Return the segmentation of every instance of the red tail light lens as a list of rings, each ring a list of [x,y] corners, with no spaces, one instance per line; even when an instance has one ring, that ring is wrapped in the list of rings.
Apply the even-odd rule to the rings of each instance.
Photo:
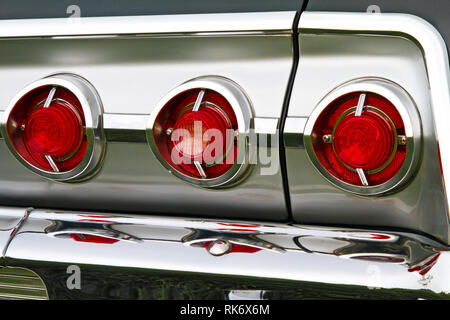
[[[403,88],[388,80],[379,78],[362,78],[349,81],[334,89],[321,100],[311,114],[305,126],[303,133],[303,142],[309,158],[318,171],[331,183],[344,190],[363,195],[372,195],[386,193],[405,184],[415,173],[420,161],[421,135],[421,124],[420,117],[415,104],[411,97]]]
[[[235,162],[237,155],[236,149],[237,141],[234,136],[234,132],[237,128],[237,121],[236,116],[230,104],[223,96],[216,92],[199,89],[194,89],[182,93],[172,99],[161,111],[156,120],[159,125],[154,127],[154,135],[158,135],[157,147],[164,158],[171,166],[189,177],[201,179],[211,179],[223,175]],[[202,101],[196,108],[196,101],[202,94]]]
[[[45,171],[56,172],[69,171],[78,165],[86,153],[86,138],[84,113],[79,100],[74,94],[65,88],[52,86],[43,86],[30,91],[18,101],[11,112],[14,122],[9,122],[8,133],[14,147],[21,157],[34,166]]]
[[[390,156],[394,150],[396,143],[395,131],[387,118],[376,112],[369,110],[356,117],[354,111],[345,116],[335,127],[333,135],[333,144],[336,155],[346,166],[353,168],[360,168],[371,171],[381,166],[388,161]]]
[[[315,124],[312,133],[312,143],[314,151],[321,164],[335,177],[347,183],[360,186],[371,186],[381,184],[391,179],[398,171],[404,162],[406,153],[406,145],[402,139],[406,133],[403,121],[399,113],[390,101],[380,95],[373,93],[354,92],[341,97],[332,102],[320,115]],[[363,94],[364,101],[359,114],[357,114],[357,106]]]
[[[105,140],[102,125],[102,105],[99,97],[94,87],[86,80],[74,74],[59,74],[43,78],[32,83],[20,91],[10,103],[1,120],[0,130],[8,148],[18,161],[32,171],[43,177],[59,181],[79,181],[84,180],[97,173],[104,155],[105,147]]]
[[[84,134],[82,121],[78,113],[67,104],[62,102],[55,102],[47,108],[38,108],[33,112],[23,125],[25,126],[25,144],[33,151],[43,155],[47,155],[59,158],[63,158],[69,156],[77,150],[82,140]]]
[[[226,137],[226,130],[233,130],[233,125],[228,117],[220,107],[216,106],[209,102],[206,102],[198,111],[194,111],[190,108],[182,113],[176,121],[173,128],[173,131],[180,130],[186,130],[187,135],[184,135],[183,138],[176,142],[171,141],[173,145],[180,154],[182,156],[192,161],[203,161],[204,153],[214,140],[215,139],[214,134],[215,132],[219,133],[222,137]],[[209,99],[214,99],[213,94],[210,94]],[[226,149],[221,149],[222,153]]]
[[[83,234],[76,233],[72,233],[69,237],[78,242],[94,243],[99,244],[113,244],[121,240],[119,239],[115,239],[97,235]]]
[[[240,87],[230,80],[220,77],[209,76],[195,79],[185,82],[168,93],[159,103],[152,112],[147,127],[146,134],[149,145],[157,159],[171,173],[179,178],[197,186],[208,187],[217,187],[235,183],[242,178],[251,166],[250,161],[252,154],[249,145],[249,137],[252,124],[252,111],[250,103]]]

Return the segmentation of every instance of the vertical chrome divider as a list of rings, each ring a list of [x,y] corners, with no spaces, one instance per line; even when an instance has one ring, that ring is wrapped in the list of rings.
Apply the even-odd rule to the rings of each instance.
[[[308,0],[304,0],[301,9],[297,11],[293,22],[292,31],[293,58],[293,62],[283,103],[279,126],[279,154],[281,174],[283,185],[283,189],[285,200],[286,208],[288,212],[288,220],[293,221],[292,211],[291,206],[290,193],[288,179],[286,157],[284,141],[284,130],[293,87],[299,63],[299,53],[298,30],[300,16],[307,6]]]

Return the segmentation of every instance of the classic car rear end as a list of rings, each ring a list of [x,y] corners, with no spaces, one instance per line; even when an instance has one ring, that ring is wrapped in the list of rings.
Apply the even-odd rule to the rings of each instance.
[[[183,8],[181,3],[150,4],[130,3],[110,7],[85,3],[42,5],[39,11],[6,5],[0,23],[1,134],[0,153],[0,244],[3,250],[0,296],[7,298],[243,299],[358,298],[395,299],[432,299],[449,298],[449,194],[450,128],[447,124],[450,103],[449,66],[446,42],[450,27],[441,13],[450,7],[443,1],[434,1],[438,9],[424,9],[419,3],[408,7],[399,1],[366,3],[359,1],[330,2],[312,0],[260,3],[254,0],[236,6],[198,1]]]

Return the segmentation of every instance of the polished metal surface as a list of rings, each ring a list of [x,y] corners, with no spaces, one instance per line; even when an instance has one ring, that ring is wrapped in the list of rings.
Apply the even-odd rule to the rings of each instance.
[[[429,238],[411,233],[342,228],[247,222],[235,220],[213,220],[121,214],[104,214],[84,212],[64,212],[44,210],[33,210],[10,244],[6,253],[7,266],[26,267],[38,273],[47,285],[50,297],[81,297],[97,293],[90,291],[95,284],[98,295],[103,296],[113,276],[122,270],[127,272],[126,280],[133,280],[137,288],[145,270],[155,275],[162,273],[159,280],[176,279],[181,271],[185,279],[213,277],[219,283],[221,277],[228,277],[229,284],[249,276],[255,289],[264,290],[269,288],[270,281],[290,280],[291,285],[305,283],[316,286],[317,293],[326,296],[326,292],[320,291],[321,286],[333,285],[341,290],[352,287],[355,295],[364,293],[373,295],[396,292],[407,297],[423,298],[428,297],[449,297],[450,288],[448,247]],[[63,286],[67,277],[66,268],[71,265],[80,266],[81,290],[70,290]]]
[[[119,114],[115,114],[107,113],[103,115],[103,124],[105,131],[110,130],[116,130],[130,131],[132,130],[141,131],[144,136],[145,134],[146,125],[149,119],[149,115],[133,114],[125,114],[127,113]]]
[[[96,89],[103,104],[107,149],[101,169],[97,175],[83,183],[66,184],[56,183],[31,174],[9,154],[4,143],[0,140],[0,160],[2,164],[0,175],[0,197],[5,205],[43,206],[58,208],[75,208],[87,210],[107,210],[209,216],[236,217],[281,221],[287,218],[278,157],[274,161],[274,168],[268,176],[260,173],[269,165],[258,161],[248,177],[238,185],[221,191],[205,190],[192,186],[171,175],[152,154],[140,129],[157,104],[168,91],[191,79],[203,76],[216,76],[230,79],[239,85],[252,103],[255,118],[279,119],[292,65],[292,24],[295,12],[261,14],[183,15],[148,17],[80,18],[81,28],[65,25],[66,21],[56,19],[17,21],[1,21],[4,25],[0,42],[0,76],[8,81],[3,82],[0,94],[0,109],[4,110],[18,91],[29,83],[48,75],[62,72],[77,74],[88,80]],[[278,145],[267,143],[257,149],[258,154],[278,155]]]
[[[324,177],[337,186],[343,189],[357,194],[368,195],[372,195],[384,193],[397,189],[403,184],[407,183],[416,172],[419,163],[421,152],[422,134],[420,118],[415,104],[404,90],[396,84],[385,79],[379,78],[360,78],[343,84],[336,88],[325,96],[318,104],[308,119],[303,134],[303,139],[306,151],[309,157],[316,168]],[[362,169],[356,170],[362,182],[363,186],[357,186],[347,183],[332,175],[319,161],[314,152],[312,141],[312,134],[314,126],[319,116],[328,105],[343,95],[348,94],[354,92],[369,92],[376,93],[386,98],[394,105],[401,116],[405,127],[406,143],[406,154],[404,163],[396,174],[389,180],[383,184],[372,186],[369,185]],[[365,94],[361,94],[356,110],[355,116],[360,108],[361,115]]]
[[[278,134],[279,119],[277,118],[254,118],[254,129],[256,134],[274,135]]]
[[[105,113],[103,116],[103,123],[106,140],[110,142],[146,142],[146,135],[145,133],[146,125],[148,121],[149,115],[135,114],[117,114]]]
[[[87,36],[148,35],[166,35],[170,34],[177,35],[201,36],[219,33],[243,34],[290,33],[295,11],[274,12],[224,13],[220,14],[190,14],[110,17],[83,17],[72,19],[61,18],[51,19],[0,20],[0,38],[58,37],[83,37]]]
[[[288,117],[287,116],[283,134],[284,142],[286,148],[304,148],[303,139],[303,135],[304,131],[308,118],[306,117]]]
[[[90,178],[98,172],[105,153],[105,140],[103,130],[102,118],[103,110],[101,101],[94,87],[86,80],[74,74],[57,74],[40,79],[30,84],[18,92],[2,115],[0,128],[6,144],[10,151],[16,158],[21,163],[33,172],[43,177],[58,181],[70,182],[84,180]],[[74,94],[80,102],[84,114],[86,138],[87,142],[86,152],[83,158],[76,167],[68,171],[60,172],[50,156],[46,157],[54,171],[52,172],[43,170],[33,165],[21,156],[16,150],[8,134],[8,126],[11,121],[15,121],[10,116],[13,109],[19,100],[23,98],[29,92],[37,88],[48,85],[52,86],[65,88]],[[53,88],[44,103],[44,108],[48,106],[52,101],[55,88]]]
[[[355,114],[355,116],[361,116],[362,113],[364,109],[365,103],[366,94],[364,93],[359,96],[359,97],[357,106]]]
[[[421,120],[422,146],[417,170],[403,186],[386,194],[371,197],[351,194],[334,186],[316,170],[304,149],[286,147],[286,159],[291,203],[294,220],[305,224],[325,224],[375,227],[393,227],[421,231],[450,244],[447,200],[439,162],[435,121],[445,119],[447,111],[436,113],[436,109],[449,104],[444,101],[450,90],[441,88],[446,79],[436,85],[436,78],[446,77],[448,61],[443,61],[442,50],[442,44],[432,27],[419,18],[400,14],[336,13],[317,13],[303,12],[299,24],[299,38],[300,54],[298,70],[293,88],[288,118],[309,117],[320,101],[343,83],[365,77],[374,77],[388,79],[403,88],[415,103]],[[443,142],[439,139],[439,145],[442,150]],[[298,129],[298,135],[304,132]]]
[[[229,292],[228,296],[228,300],[265,300],[264,297],[266,293],[265,291],[261,290],[233,290]]]

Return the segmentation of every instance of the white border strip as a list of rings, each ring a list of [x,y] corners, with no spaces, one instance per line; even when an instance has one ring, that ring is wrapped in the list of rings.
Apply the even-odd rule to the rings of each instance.
[[[209,14],[163,15],[141,16],[95,17],[39,19],[0,20],[0,38],[21,37],[83,36],[97,35],[154,34],[172,34],[227,32],[291,32],[295,11],[285,11],[281,12],[265,12]]]
[[[440,149],[440,153],[445,189],[447,196],[447,206],[449,210],[450,181],[445,179],[450,179],[450,89],[449,58],[445,42],[439,32],[429,23],[423,19],[416,16],[407,14],[381,13],[372,14],[368,13],[346,13],[324,12],[304,12],[301,16],[299,24],[299,33],[314,30],[350,31],[371,32],[381,32],[400,33],[416,40],[421,46],[423,51],[428,74],[432,110],[435,124],[435,130]]]

